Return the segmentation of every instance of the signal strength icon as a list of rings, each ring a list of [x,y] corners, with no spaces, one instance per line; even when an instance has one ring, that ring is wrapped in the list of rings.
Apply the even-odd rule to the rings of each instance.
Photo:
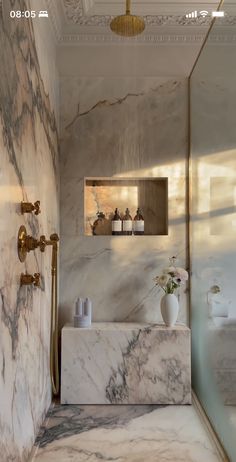
[[[202,17],[206,17],[207,16],[209,12],[205,10],[200,11],[199,13]]]
[[[197,11],[194,11],[185,15],[187,19],[188,18],[197,18],[198,14]]]

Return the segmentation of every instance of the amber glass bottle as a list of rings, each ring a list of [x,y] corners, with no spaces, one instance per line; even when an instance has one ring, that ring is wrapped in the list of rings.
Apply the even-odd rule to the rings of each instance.
[[[112,221],[112,235],[122,235],[122,221],[118,210],[116,207],[115,212]]]
[[[131,217],[129,209],[127,208],[124,216],[122,220],[122,234],[125,235],[132,235],[132,217]]]
[[[139,207],[137,210],[136,216],[135,214],[133,225],[133,229],[134,235],[144,235],[144,219],[140,209]]]

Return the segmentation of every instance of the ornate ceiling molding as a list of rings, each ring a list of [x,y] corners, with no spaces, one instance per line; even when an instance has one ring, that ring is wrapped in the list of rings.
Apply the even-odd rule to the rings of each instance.
[[[109,27],[110,22],[113,16],[89,15],[84,15],[82,0],[46,0],[49,12],[51,24],[58,43],[71,45],[82,44],[120,44],[125,43],[130,45],[139,43],[144,44],[156,43],[165,45],[169,44],[188,45],[194,43],[202,43],[211,20],[210,16],[193,19],[188,19],[184,16],[170,15],[149,15],[144,17],[147,27],[143,34],[134,38],[123,38],[111,33]],[[236,16],[226,16],[221,22],[221,26],[219,26],[219,33],[210,40],[220,43],[235,43],[235,33],[231,30],[228,34],[229,26],[236,28]]]
[[[128,39],[120,37],[116,37],[109,34],[86,34],[68,35],[68,34],[61,37],[60,44],[67,45],[87,45],[116,44],[120,44],[124,43],[128,45],[143,44],[143,45],[147,44],[169,45],[171,44],[182,45],[201,44],[205,38],[205,34],[191,35],[158,35],[154,34],[150,35],[146,34],[141,39],[140,37],[136,38]],[[209,40],[212,44],[229,44],[236,45],[236,35],[229,36],[227,35],[220,34],[212,36]]]
[[[211,20],[210,16],[203,18],[203,17],[196,19],[188,19],[184,16],[164,15],[153,16],[149,15],[150,16],[143,16],[146,26],[189,26],[193,25],[197,27],[205,26],[206,28],[210,24]],[[101,16],[95,15],[93,16],[85,16],[79,17],[77,16],[71,17],[72,22],[77,25],[82,26],[91,26],[108,27],[110,23],[114,16]]]
[[[109,26],[110,22],[115,17],[111,15],[86,15],[84,12],[82,0],[62,0],[62,4],[64,11],[65,16],[68,22],[79,25],[84,26]],[[188,19],[183,15],[161,15],[144,15],[144,20],[147,26],[152,25],[150,26],[183,25],[194,25],[201,26],[203,25],[208,26],[211,21],[211,16],[196,18],[198,19]]]
[[[99,44],[103,43],[114,44],[120,44],[124,43],[128,45],[141,44],[148,44],[152,43],[165,44],[176,43],[181,44],[200,43],[204,40],[204,35],[172,35],[164,34],[166,35],[156,34],[146,34],[141,37],[128,38],[116,36],[111,34],[100,34],[83,34],[65,35],[61,37],[60,43],[67,44]]]
[[[92,6],[93,0],[62,0],[62,5],[66,19],[67,19],[68,23],[72,22],[74,24],[85,26],[109,26],[110,22],[114,17],[114,15],[92,15],[88,14],[90,4],[90,9]],[[204,17],[200,16],[197,18],[186,18],[185,14],[178,14],[157,14],[142,15],[147,26],[189,26],[193,25],[197,27],[208,26],[211,22],[212,18],[210,14]],[[221,25],[236,25],[236,16],[227,15],[221,19]],[[212,11],[212,6],[206,5],[206,8],[209,12]],[[189,4],[185,5],[186,11],[190,10]],[[83,5],[86,5],[86,13]]]

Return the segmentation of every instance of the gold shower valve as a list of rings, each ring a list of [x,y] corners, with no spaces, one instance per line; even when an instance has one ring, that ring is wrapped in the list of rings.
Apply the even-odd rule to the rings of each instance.
[[[53,247],[54,251],[57,250],[57,244],[59,240],[59,236],[55,233],[51,235],[49,240],[46,239],[45,235],[40,236],[40,239],[37,239],[27,234],[27,232],[25,226],[21,226],[18,233],[18,238],[17,242],[18,250],[18,255],[21,262],[24,262],[28,253],[35,250],[35,249],[39,248],[41,252],[45,251],[46,246],[50,245]]]
[[[34,275],[27,274],[23,274],[22,272],[20,280],[20,285],[34,285],[36,287],[40,287],[40,273],[34,273]]]
[[[28,202],[21,202],[21,212],[22,214],[26,213],[30,213],[34,212],[36,216],[37,215],[41,212],[40,207],[40,202],[39,200],[34,203]]]
[[[27,234],[25,226],[21,226],[18,233],[18,239],[17,243],[18,249],[18,255],[21,262],[24,262],[26,258],[28,252],[35,250],[39,245],[39,244],[38,240]]]

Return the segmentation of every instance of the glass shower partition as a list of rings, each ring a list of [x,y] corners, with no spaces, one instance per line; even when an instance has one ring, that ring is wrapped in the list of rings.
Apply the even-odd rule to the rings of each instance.
[[[193,375],[193,388],[208,416],[231,460],[236,462],[236,39],[236,2],[225,1],[223,7],[225,18],[216,19],[190,78],[190,240],[191,288],[192,367]]]

